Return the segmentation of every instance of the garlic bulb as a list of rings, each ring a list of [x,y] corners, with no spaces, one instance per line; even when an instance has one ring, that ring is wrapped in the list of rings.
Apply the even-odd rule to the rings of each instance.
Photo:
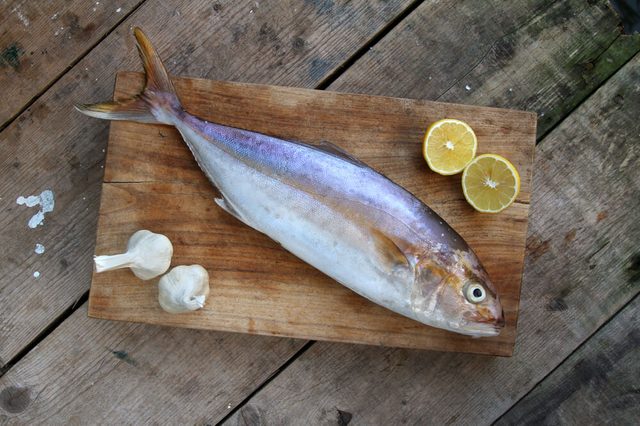
[[[196,310],[202,308],[209,293],[209,277],[206,269],[199,265],[193,265],[189,266],[178,266],[174,268],[160,279],[158,300],[161,308],[170,313],[179,313]]]
[[[173,248],[169,239],[164,235],[151,232],[147,230],[139,230],[132,235],[129,240],[127,246],[127,251],[123,254],[99,256],[94,257],[96,272],[100,272],[123,268],[130,268],[135,276],[143,280],[148,280],[156,277],[167,271],[170,265],[173,252]]]

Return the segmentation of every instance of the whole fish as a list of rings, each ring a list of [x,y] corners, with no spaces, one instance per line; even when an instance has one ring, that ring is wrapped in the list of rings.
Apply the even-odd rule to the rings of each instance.
[[[496,336],[504,325],[504,316],[496,290],[475,254],[466,243],[445,221],[413,195],[387,178],[333,145],[315,146],[280,139],[263,134],[204,121],[186,112],[181,105],[169,76],[156,52],[142,31],[137,27],[134,32],[146,75],[146,86],[142,93],[128,101],[75,106],[80,112],[96,118],[166,124],[176,127],[207,177],[223,196],[216,201],[220,207],[247,225],[269,236],[293,254],[357,293],[384,307],[425,324],[472,336]]]

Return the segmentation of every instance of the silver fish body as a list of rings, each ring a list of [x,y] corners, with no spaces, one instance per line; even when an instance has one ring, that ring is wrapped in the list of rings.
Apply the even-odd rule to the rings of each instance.
[[[101,104],[79,107],[83,113],[102,118],[153,121],[172,125],[177,128],[205,174],[222,195],[217,204],[247,225],[269,236],[293,254],[359,294],[398,313],[426,324],[473,336],[497,335],[504,324],[502,309],[496,291],[476,256],[460,236],[440,217],[412,194],[371,168],[333,147],[318,147],[204,121],[184,111],[157,56],[142,33],[135,30],[149,80],[145,92],[130,105]],[[140,113],[141,106],[147,108],[146,115]]]

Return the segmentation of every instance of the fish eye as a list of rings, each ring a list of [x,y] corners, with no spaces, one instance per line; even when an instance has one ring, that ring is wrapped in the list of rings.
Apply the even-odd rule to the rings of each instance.
[[[468,301],[472,303],[476,303],[476,304],[481,302],[486,298],[486,294],[485,290],[481,285],[477,284],[470,284],[466,290],[466,297]]]

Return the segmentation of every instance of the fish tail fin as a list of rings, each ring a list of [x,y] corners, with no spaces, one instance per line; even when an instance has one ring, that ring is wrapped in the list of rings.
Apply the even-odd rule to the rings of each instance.
[[[182,107],[170,78],[159,56],[149,40],[140,28],[135,27],[134,32],[136,42],[145,72],[146,79],[145,88],[140,94],[120,102],[107,102],[92,104],[78,104],[74,107],[83,114],[97,118],[112,120],[124,120],[148,123],[154,123],[173,124],[176,113],[181,112]]]

